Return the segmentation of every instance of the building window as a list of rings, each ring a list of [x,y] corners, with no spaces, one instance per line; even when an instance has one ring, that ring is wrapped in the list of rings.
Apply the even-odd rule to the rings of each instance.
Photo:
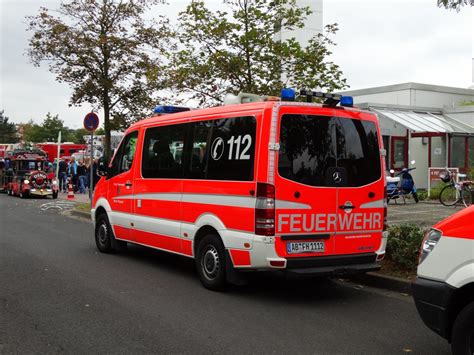
[[[468,162],[468,169],[473,169],[474,167],[474,137],[469,137],[468,140]]]
[[[395,169],[400,169],[407,166],[407,151],[406,142],[407,142],[405,137],[392,137],[392,148],[391,152],[392,156],[392,167]]]
[[[466,138],[464,137],[457,137],[455,136],[451,138],[451,164],[449,164],[453,167],[464,168],[466,165]]]

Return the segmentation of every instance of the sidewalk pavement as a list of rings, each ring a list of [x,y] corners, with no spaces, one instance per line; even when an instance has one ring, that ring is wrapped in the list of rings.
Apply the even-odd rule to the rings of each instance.
[[[458,205],[454,207],[447,207],[440,204],[442,203],[427,203],[423,202],[417,203],[411,201],[405,205],[401,204],[396,205],[391,202],[388,206],[388,225],[407,223],[413,223],[423,227],[429,227],[464,208],[464,206]]]

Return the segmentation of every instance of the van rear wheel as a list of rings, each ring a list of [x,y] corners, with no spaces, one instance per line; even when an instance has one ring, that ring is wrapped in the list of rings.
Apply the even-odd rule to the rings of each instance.
[[[453,354],[458,355],[470,355],[474,354],[474,302],[471,302],[459,313],[454,323],[452,331],[451,343],[452,349]]]
[[[215,291],[221,291],[225,289],[226,285],[226,268],[225,249],[223,243],[217,235],[213,234],[209,234],[202,239],[197,248],[196,265],[197,271],[201,282],[205,288]]]

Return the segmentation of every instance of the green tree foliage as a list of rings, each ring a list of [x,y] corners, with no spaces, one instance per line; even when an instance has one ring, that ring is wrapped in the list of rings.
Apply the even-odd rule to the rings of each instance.
[[[90,133],[82,128],[75,130],[64,126],[64,122],[59,119],[58,115],[52,115],[48,112],[41,124],[35,124],[32,119],[27,123],[23,125],[23,137],[24,141],[34,143],[53,142],[57,141],[59,131],[61,131],[62,137],[62,142],[84,143],[83,135]]]
[[[331,91],[346,87],[346,81],[337,65],[327,59],[330,54],[329,47],[336,44],[329,38],[337,32],[337,24],[326,26],[325,33],[313,37],[305,48],[294,39],[279,41],[279,30],[292,30],[302,28],[306,17],[310,14],[309,8],[299,8],[294,0],[223,0],[229,11],[210,11],[202,0],[191,1],[186,10],[179,14],[178,49],[170,58],[170,86],[174,88],[174,92],[186,93],[188,97],[199,100],[200,105],[211,106],[221,102],[226,93],[242,91],[265,95],[278,95],[283,86],[299,88],[319,88]]]
[[[459,11],[461,7],[466,5],[469,6],[474,6],[474,0],[438,0],[438,6],[440,7],[444,7],[448,9],[454,9],[458,11]]]
[[[18,141],[18,137],[16,133],[16,128],[14,123],[13,122],[9,122],[9,117],[5,116],[4,114],[4,110],[3,110],[1,111],[0,112],[0,143],[17,143]]]
[[[64,122],[59,119],[58,115],[53,116],[48,112],[45,118],[41,124],[37,124],[30,120],[24,127],[24,140],[30,142],[36,143],[40,142],[57,141],[59,131],[65,132]]]
[[[43,62],[48,63],[50,72],[55,73],[57,81],[68,83],[73,91],[70,101],[71,106],[89,102],[96,109],[102,109],[105,133],[105,154],[110,158],[110,132],[113,119],[124,125],[145,115],[156,102],[153,94],[160,85],[158,81],[160,64],[160,54],[163,50],[162,44],[167,44],[166,38],[170,35],[166,21],[154,13],[153,20],[145,21],[145,12],[163,0],[71,0],[61,2],[55,16],[45,8],[41,8],[36,16],[28,17],[28,30],[34,33],[30,39],[28,54],[33,63],[38,66]]]

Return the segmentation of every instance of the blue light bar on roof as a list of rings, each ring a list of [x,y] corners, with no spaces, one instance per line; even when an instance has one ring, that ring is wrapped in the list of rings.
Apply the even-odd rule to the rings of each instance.
[[[169,114],[181,112],[190,111],[191,109],[187,107],[183,107],[166,105],[159,105],[155,107],[153,112],[157,114]]]
[[[296,91],[290,88],[283,88],[281,92],[281,100],[284,101],[294,101],[296,97]]]
[[[353,107],[353,97],[351,96],[342,96],[340,100],[340,106],[351,107]]]

